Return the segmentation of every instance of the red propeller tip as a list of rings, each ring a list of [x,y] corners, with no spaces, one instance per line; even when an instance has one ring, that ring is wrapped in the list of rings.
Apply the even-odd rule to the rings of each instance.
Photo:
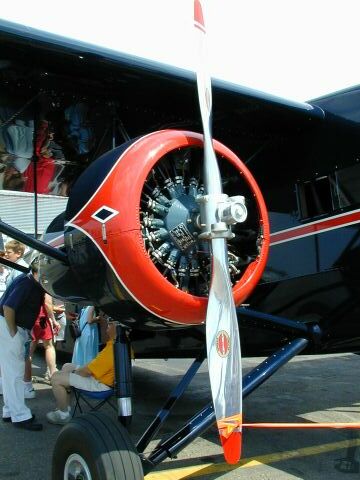
[[[217,425],[221,442],[223,449],[226,462],[230,464],[237,464],[241,457],[242,443],[242,414],[238,414],[231,417],[228,417],[217,422]]]
[[[200,0],[194,0],[194,23],[195,27],[196,27],[205,33],[206,29],[205,28],[205,24],[204,19],[203,12]]]
[[[224,453],[224,458],[228,464],[234,464],[238,463],[241,457],[242,443],[242,433],[238,431],[233,431],[229,436],[225,437],[220,433],[220,438],[222,445]]]

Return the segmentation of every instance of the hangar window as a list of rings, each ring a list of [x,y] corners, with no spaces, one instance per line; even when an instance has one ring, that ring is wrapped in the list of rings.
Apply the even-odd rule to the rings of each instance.
[[[328,213],[333,210],[333,198],[330,177],[324,176],[297,184],[297,193],[300,215],[301,219],[306,219],[323,215]]]

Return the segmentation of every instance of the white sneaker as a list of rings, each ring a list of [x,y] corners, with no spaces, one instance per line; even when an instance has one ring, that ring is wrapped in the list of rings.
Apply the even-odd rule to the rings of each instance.
[[[24,398],[27,399],[34,399],[36,397],[36,393],[34,389],[34,388],[29,389],[25,388],[24,393]]]
[[[64,425],[70,421],[71,417],[69,412],[63,412],[57,409],[46,414],[46,417],[49,423],[59,425]]]

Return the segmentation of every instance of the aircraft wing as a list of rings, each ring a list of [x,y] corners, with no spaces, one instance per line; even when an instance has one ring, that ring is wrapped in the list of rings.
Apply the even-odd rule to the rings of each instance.
[[[96,91],[99,98],[109,97],[109,92],[116,92],[116,101],[122,108],[121,121],[131,137],[144,130],[150,131],[173,125],[196,125],[200,129],[196,100],[196,78],[193,72],[67,38],[1,20],[0,24],[1,56],[9,61],[24,61],[25,57],[31,61],[31,78],[45,89],[53,87],[61,78],[63,90],[68,90],[72,78],[76,75],[83,92]],[[324,118],[324,112],[318,106],[284,99],[252,89],[213,78],[214,111],[213,116],[214,136],[225,142],[232,138],[247,138],[245,149],[251,156],[252,146],[257,140],[280,134],[284,136],[294,128],[306,128],[311,122]],[[137,115],[129,109],[130,105],[137,108]],[[28,71],[27,79],[31,82]]]

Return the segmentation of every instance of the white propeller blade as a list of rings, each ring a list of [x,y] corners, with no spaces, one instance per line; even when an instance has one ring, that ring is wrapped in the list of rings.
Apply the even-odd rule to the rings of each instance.
[[[222,235],[220,231],[213,225],[223,226],[217,214],[219,200],[223,199],[221,178],[212,142],[211,129],[212,96],[211,89],[211,80],[206,70],[205,61],[205,26],[202,7],[200,0],[194,0],[194,24],[199,36],[199,58],[197,76],[197,85],[204,136],[204,180],[206,195],[200,200],[204,205],[202,223],[206,223],[209,234],[207,238],[211,239],[212,260],[211,281],[206,319],[207,354],[212,395],[216,418],[225,458],[228,463],[237,463],[241,455],[242,413],[242,381],[240,340],[236,313],[229,273],[226,234]]]

